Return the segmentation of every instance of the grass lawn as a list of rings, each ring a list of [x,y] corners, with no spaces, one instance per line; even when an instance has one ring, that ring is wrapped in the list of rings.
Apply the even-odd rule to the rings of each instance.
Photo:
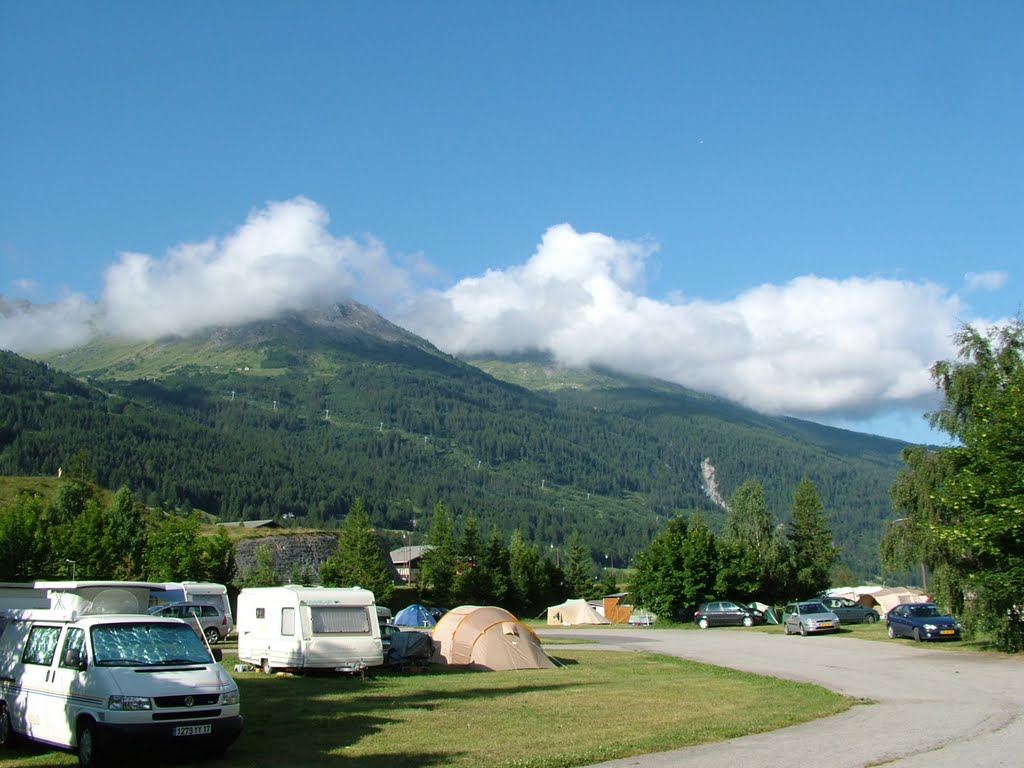
[[[563,649],[554,654],[563,665],[557,669],[485,673],[435,666],[425,673],[378,673],[369,678],[265,676],[257,672],[237,673],[246,725],[244,734],[222,759],[208,764],[220,768],[248,766],[343,766],[347,768],[379,768],[383,765],[542,768],[568,767],[729,738],[770,730],[841,712],[858,702],[815,686],[773,679],[659,655]],[[62,766],[75,764],[74,755],[21,746],[7,752],[0,766]],[[223,665],[230,670],[236,658],[226,654]]]

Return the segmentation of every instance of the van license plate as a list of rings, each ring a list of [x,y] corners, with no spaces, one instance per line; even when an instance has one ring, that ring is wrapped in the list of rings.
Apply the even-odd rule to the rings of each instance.
[[[212,724],[205,724],[203,725],[198,725],[178,726],[174,728],[173,733],[174,736],[188,736],[208,734],[212,732]]]

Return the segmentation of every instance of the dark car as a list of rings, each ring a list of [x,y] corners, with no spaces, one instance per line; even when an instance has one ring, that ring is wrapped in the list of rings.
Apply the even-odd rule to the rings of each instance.
[[[723,600],[702,603],[694,614],[694,621],[700,628],[705,629],[709,627],[730,625],[737,626],[752,626],[758,624],[765,624],[767,620],[763,612],[733,601]]]
[[[888,635],[892,639],[901,636],[912,637],[917,641],[930,640],[955,640],[961,638],[961,626],[954,617],[945,613],[934,603],[923,602],[921,603],[907,603],[898,605],[888,612],[886,619]]]
[[[822,596],[816,599],[838,617],[843,624],[854,623],[873,623],[879,619],[878,613],[873,609],[847,598]]]
[[[398,626],[392,623],[385,622],[379,624],[382,644],[382,648],[386,656],[391,646],[392,637],[402,630]]]

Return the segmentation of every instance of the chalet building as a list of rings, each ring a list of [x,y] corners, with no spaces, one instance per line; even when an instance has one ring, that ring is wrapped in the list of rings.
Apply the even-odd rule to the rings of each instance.
[[[422,560],[425,554],[434,548],[428,544],[418,546],[406,546],[390,551],[390,557],[400,578],[405,584],[414,584],[418,582]]]

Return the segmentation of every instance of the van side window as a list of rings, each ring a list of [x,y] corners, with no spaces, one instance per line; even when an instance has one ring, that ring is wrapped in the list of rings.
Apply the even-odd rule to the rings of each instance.
[[[292,636],[295,632],[295,609],[292,607],[283,607],[281,615],[281,634],[284,636]]]
[[[256,619],[265,619],[265,608],[255,608],[255,615]]]
[[[75,650],[79,652],[79,657],[84,659],[85,655],[85,647],[84,643],[85,633],[83,629],[75,627],[71,627],[66,634],[63,650],[60,657],[61,661],[61,667],[66,666],[65,662],[69,650]]]
[[[54,626],[33,626],[28,639],[23,657],[23,662],[31,664],[50,665],[54,657],[61,628]]]

